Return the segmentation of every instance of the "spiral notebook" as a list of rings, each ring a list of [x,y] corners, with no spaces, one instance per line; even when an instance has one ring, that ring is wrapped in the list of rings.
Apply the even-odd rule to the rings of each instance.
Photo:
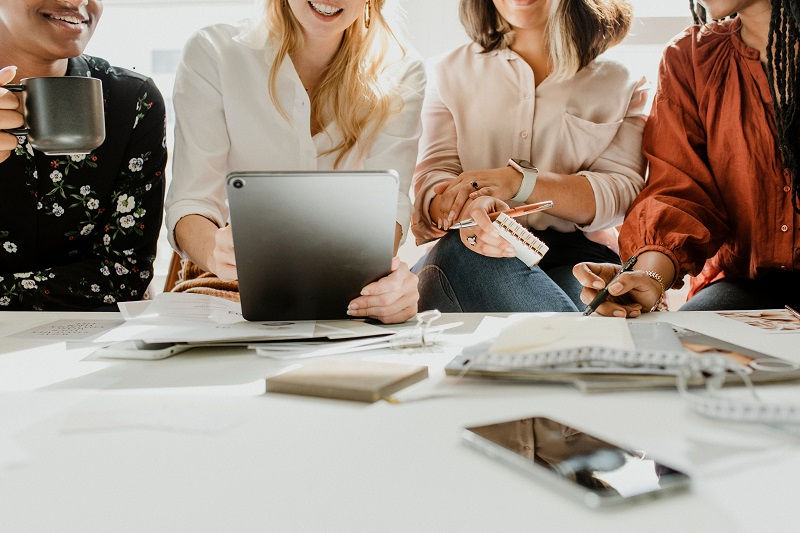
[[[749,377],[754,382],[800,380],[800,365],[682,328],[676,328],[666,323],[638,322],[617,318],[560,315],[551,317],[534,317],[518,321],[507,328],[493,341],[469,347],[446,366],[446,374],[453,376],[468,376],[520,381],[568,383],[587,391],[675,387],[677,372],[688,356],[709,352],[720,353],[749,368]],[[689,384],[701,385],[702,379]],[[731,376],[730,382],[737,382],[736,376]]]
[[[530,268],[539,263],[548,250],[548,246],[534,235],[526,228],[504,213],[500,213],[498,217],[493,223],[502,237],[512,245],[516,253],[516,257],[524,263]]]

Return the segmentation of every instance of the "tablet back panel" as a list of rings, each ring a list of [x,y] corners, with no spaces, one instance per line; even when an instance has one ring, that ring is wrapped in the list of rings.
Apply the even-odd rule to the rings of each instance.
[[[359,295],[364,286],[388,274],[390,270],[395,231],[398,178],[394,172],[327,171],[323,172],[250,172],[229,174],[227,186],[243,316],[248,320],[302,320],[346,318],[347,303]]]

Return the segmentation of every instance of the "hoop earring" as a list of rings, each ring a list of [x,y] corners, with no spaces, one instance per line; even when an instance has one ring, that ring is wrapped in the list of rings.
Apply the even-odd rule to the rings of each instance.
[[[365,29],[369,29],[371,20],[371,11],[370,0],[367,0],[365,4],[364,17],[364,23]]]

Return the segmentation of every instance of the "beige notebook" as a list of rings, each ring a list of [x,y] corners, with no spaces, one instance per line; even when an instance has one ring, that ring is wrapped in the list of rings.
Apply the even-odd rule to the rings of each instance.
[[[375,402],[428,377],[428,370],[426,366],[416,366],[379,362],[374,362],[356,359],[333,359],[314,362],[301,367],[266,379],[267,391],[369,402]]]

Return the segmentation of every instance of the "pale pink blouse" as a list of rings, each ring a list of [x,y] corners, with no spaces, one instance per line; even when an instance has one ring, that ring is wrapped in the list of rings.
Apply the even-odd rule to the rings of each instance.
[[[583,174],[589,181],[595,193],[596,217],[585,227],[545,213],[528,215],[526,225],[536,229],[552,228],[565,232],[581,230],[594,240],[616,249],[616,233],[597,231],[619,226],[628,208],[643,186],[646,163],[640,148],[646,115],[647,90],[644,79],[635,79],[624,66],[612,60],[596,59],[572,78],[564,81],[547,78],[536,87],[532,68],[510,48],[481,54],[480,48],[474,42],[456,49],[432,67],[423,110],[423,130],[413,184],[415,199],[412,226],[418,245],[445,235],[430,220],[429,209],[435,184],[454,178],[464,171],[504,167],[510,157],[529,160],[541,169],[564,174]]]

